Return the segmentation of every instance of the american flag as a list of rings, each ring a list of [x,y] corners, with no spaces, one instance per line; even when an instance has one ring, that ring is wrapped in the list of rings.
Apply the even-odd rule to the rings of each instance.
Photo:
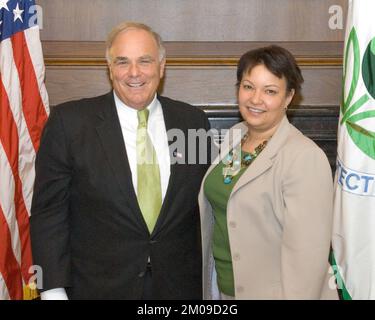
[[[31,292],[28,284],[33,275],[31,270],[32,260],[29,230],[29,218],[35,173],[34,168],[35,155],[38,149],[41,132],[49,113],[49,106],[47,93],[44,83],[45,70],[39,33],[39,28],[36,24],[36,8],[34,0],[0,0],[0,147],[0,299],[22,299]]]

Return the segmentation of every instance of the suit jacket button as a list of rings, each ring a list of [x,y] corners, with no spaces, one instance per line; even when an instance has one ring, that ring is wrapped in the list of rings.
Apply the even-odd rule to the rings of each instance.
[[[244,292],[244,287],[240,286],[237,287],[237,292],[240,293]]]
[[[237,225],[235,221],[231,221],[230,220],[229,225],[231,228],[236,228]]]
[[[140,272],[138,275],[139,278],[143,278],[145,276],[145,272],[143,271],[144,272]]]

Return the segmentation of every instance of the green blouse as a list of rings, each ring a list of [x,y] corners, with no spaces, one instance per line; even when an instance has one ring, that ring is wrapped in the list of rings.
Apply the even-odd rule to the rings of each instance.
[[[217,279],[219,290],[223,293],[230,296],[235,296],[233,271],[227,224],[227,204],[231,193],[236,183],[246,169],[246,167],[242,168],[237,175],[233,176],[230,184],[224,184],[224,180],[223,169],[225,166],[221,161],[210,173],[207,177],[204,184],[204,189],[205,195],[212,207],[214,215],[213,250],[213,254],[215,261],[215,266],[217,274]],[[245,156],[249,154],[243,151],[241,155]]]

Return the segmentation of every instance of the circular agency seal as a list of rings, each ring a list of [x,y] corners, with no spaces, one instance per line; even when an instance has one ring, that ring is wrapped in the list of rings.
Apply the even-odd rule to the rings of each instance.
[[[362,70],[360,70],[360,51],[357,34],[355,28],[353,27],[349,36],[345,52],[344,84],[345,82],[348,52],[351,46],[352,48],[354,57],[353,61],[352,80],[347,100],[343,99],[342,107],[343,115],[341,122],[341,124],[345,123],[348,132],[352,140],[358,148],[368,156],[375,160],[375,132],[369,130],[358,124],[359,121],[375,117],[375,36],[368,44],[362,60]],[[353,97],[357,87],[360,71],[362,71],[362,78],[368,93],[364,93],[357,101],[351,104],[351,100]],[[355,112],[370,100],[373,102],[374,108],[356,113]]]

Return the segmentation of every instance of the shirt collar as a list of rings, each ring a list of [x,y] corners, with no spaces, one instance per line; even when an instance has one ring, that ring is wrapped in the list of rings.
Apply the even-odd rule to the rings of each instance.
[[[119,98],[115,92],[116,91],[113,91],[115,103],[117,108],[121,113],[130,117],[137,117],[137,112],[138,110],[128,106]],[[158,106],[160,106],[160,104],[158,100],[157,99],[157,95],[156,93],[153,99],[150,104],[146,107],[149,111],[149,118],[153,117],[154,115],[158,113]]]

